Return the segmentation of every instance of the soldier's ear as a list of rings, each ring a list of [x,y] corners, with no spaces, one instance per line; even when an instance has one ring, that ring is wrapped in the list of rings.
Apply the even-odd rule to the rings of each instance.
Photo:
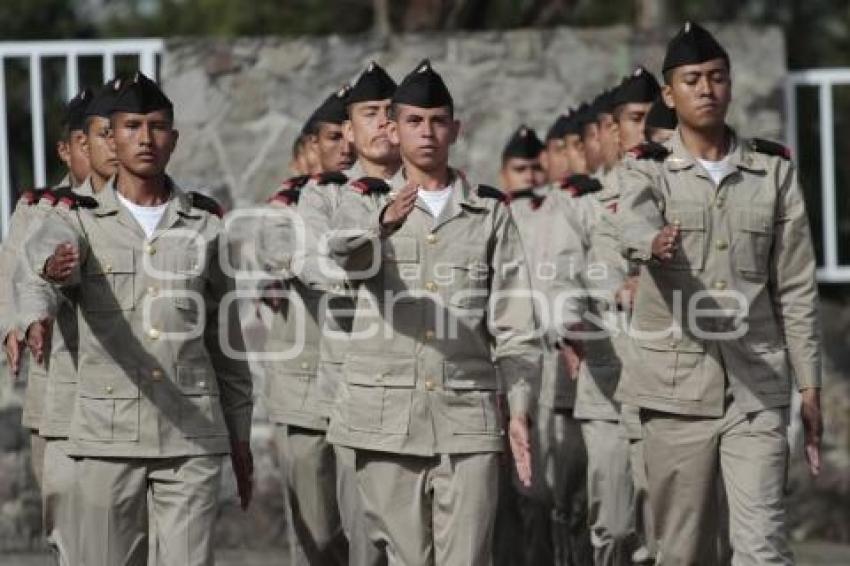
[[[670,108],[675,110],[675,101],[673,95],[673,87],[669,84],[665,83],[662,87],[662,96],[664,104]]]
[[[400,144],[399,131],[398,132],[399,125],[396,120],[392,120],[387,123],[387,135],[389,140],[392,145],[397,146]]]
[[[544,172],[548,173],[550,166],[550,160],[548,152],[548,148],[544,148],[544,149],[540,154],[540,163]]]
[[[352,123],[350,119],[346,120],[342,123],[342,129],[345,140],[352,145],[354,142],[354,136],[353,132]]]
[[[60,160],[64,163],[66,167],[70,164],[70,149],[67,140],[60,140],[56,146],[57,154]]]
[[[450,145],[454,144],[460,134],[461,128],[461,122],[456,119],[452,120],[452,124],[450,140]]]

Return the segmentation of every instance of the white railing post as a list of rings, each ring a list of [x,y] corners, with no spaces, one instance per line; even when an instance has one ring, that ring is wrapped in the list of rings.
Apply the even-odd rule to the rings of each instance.
[[[820,125],[821,148],[822,198],[823,233],[824,241],[824,267],[828,273],[838,268],[837,239],[837,229],[835,201],[835,174],[834,151],[834,138],[832,82],[825,79],[819,86]]]
[[[46,185],[46,171],[44,125],[43,102],[42,98],[43,92],[42,85],[41,58],[40,54],[35,53],[30,56],[29,64],[30,68],[30,99],[32,134],[34,180],[35,186],[42,187]]]
[[[5,58],[0,54],[0,222],[2,222],[0,235],[4,240],[8,232],[9,226],[8,220],[11,216],[12,210],[11,195],[12,197],[11,184],[10,157],[8,143],[6,112]]]
[[[103,55],[103,63],[102,67],[103,77],[103,83],[111,79],[115,76],[115,65],[114,52],[110,51],[106,51]]]
[[[66,55],[66,70],[67,92],[67,99],[70,100],[79,92],[79,77],[77,59],[77,55],[72,51]]]

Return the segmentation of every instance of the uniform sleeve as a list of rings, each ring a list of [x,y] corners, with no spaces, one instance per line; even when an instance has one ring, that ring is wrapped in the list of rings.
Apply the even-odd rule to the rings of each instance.
[[[15,265],[20,252],[26,230],[25,227],[27,223],[24,217],[32,213],[26,204],[20,201],[10,219],[9,232],[0,249],[0,340],[4,341],[9,332],[16,328],[17,309],[15,309],[14,284]]]
[[[540,339],[536,332],[535,305],[529,292],[531,287],[528,265],[522,247],[519,232],[512,218],[505,207],[500,207],[496,213],[491,261],[493,272],[491,283],[488,319],[488,326],[494,342],[494,354],[503,390],[506,391],[511,415],[519,416],[528,414],[539,387],[542,359],[542,351]]]
[[[89,256],[89,248],[79,218],[79,212],[60,208],[44,207],[40,204],[31,228],[22,247],[22,252],[15,270],[15,289],[20,310],[18,320],[21,328],[27,329],[34,322],[46,317],[55,318],[60,301],[61,289],[79,285],[81,278],[81,271]],[[44,272],[45,263],[59,244],[68,242],[75,246],[79,252],[79,265],[65,282],[59,284],[46,280]]]
[[[333,258],[348,274],[351,279],[365,279],[375,274],[379,267],[381,239],[383,235],[380,220],[383,209],[379,204],[377,197],[370,195],[362,195],[349,188],[343,188],[340,203],[332,219],[332,233],[329,239],[329,250]]]
[[[657,188],[650,164],[642,163],[627,157],[621,176],[622,198],[619,212],[616,218],[622,239],[622,251],[627,259],[646,263],[652,259],[652,241],[665,224],[663,213],[663,198]]]
[[[241,356],[228,356],[221,347],[223,343],[228,344],[230,349],[239,354],[245,354],[246,350],[237,300],[222,301],[226,297],[234,297],[235,283],[233,278],[222,270],[218,250],[218,239],[226,238],[221,234],[215,243],[211,245],[208,294],[205,298],[207,302],[207,315],[204,339],[206,348],[210,356],[219,385],[221,403],[231,440],[248,442],[250,438],[253,406],[252,381],[249,365]],[[226,314],[219,311],[223,308],[227,309]]]
[[[591,235],[591,242],[588,261],[589,266],[585,273],[588,284],[594,288],[614,293],[621,287],[628,274],[628,262],[623,256],[623,249],[615,214],[606,209],[601,212]]]
[[[286,207],[275,205],[267,207],[262,215],[256,234],[256,255],[258,263],[261,269],[268,274],[269,278],[276,281],[286,281],[293,278],[292,265],[295,254],[296,240],[296,232],[299,222],[295,207]]]
[[[551,322],[550,334],[557,343],[568,337],[570,328],[581,321],[587,305],[581,275],[586,270],[586,257],[581,235],[581,228],[577,221],[570,216],[570,210],[565,210],[566,216],[553,228],[549,244],[555,269],[554,277],[550,283],[548,302],[551,310],[550,318]]]
[[[820,333],[816,276],[816,260],[803,196],[798,181],[796,168],[789,163],[786,168],[780,168],[779,191],[773,248],[771,253],[770,282],[776,312],[780,314],[780,322],[783,329],[791,363],[799,389],[821,386]]]
[[[346,274],[329,256],[329,243],[327,239],[330,233],[334,208],[330,196],[331,191],[343,189],[329,186],[321,187],[311,183],[303,189],[298,205],[298,211],[304,223],[305,233],[303,255],[303,268],[299,274],[300,279],[307,284],[325,286],[344,279]]]

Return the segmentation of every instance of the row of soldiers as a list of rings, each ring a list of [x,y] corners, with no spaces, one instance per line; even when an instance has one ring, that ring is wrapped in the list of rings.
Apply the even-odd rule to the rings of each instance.
[[[475,183],[448,163],[460,129],[449,88],[426,60],[398,84],[374,62],[352,84],[329,96],[308,120],[293,152],[293,176],[259,213],[255,255],[265,274],[259,291],[272,313],[263,398],[274,432],[285,495],[292,564],[721,564],[790,564],[783,501],[792,374],[801,391],[807,454],[813,473],[819,471],[820,371],[815,264],[804,206],[794,167],[779,144],[740,137],[724,122],[731,95],[731,61],[722,46],[698,24],[687,23],[671,41],[663,64],[664,86],[643,68],[553,124],[543,142],[525,125],[516,130],[501,156],[501,189]],[[251,381],[237,315],[226,225],[214,201],[182,190],[164,173],[177,139],[172,105],[155,83],[142,75],[112,81],[88,102],[83,95],[82,148],[90,167],[74,169],[74,150],[67,152],[73,187],[24,195],[3,248],[3,337],[14,370],[25,344],[32,354],[25,425],[34,431],[33,446],[43,445],[45,528],[62,564],[145,564],[148,530],[154,531],[159,564],[209,564],[222,456],[230,453],[243,506],[251,502]]]

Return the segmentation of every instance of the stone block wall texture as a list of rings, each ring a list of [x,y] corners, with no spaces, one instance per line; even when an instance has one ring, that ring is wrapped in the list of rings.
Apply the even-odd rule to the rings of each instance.
[[[285,178],[292,144],[308,114],[330,93],[357,76],[370,60],[376,60],[398,81],[423,58],[430,58],[452,91],[463,130],[451,160],[477,182],[496,183],[502,147],[513,130],[523,122],[537,129],[541,137],[557,115],[617,83],[639,63],[658,74],[669,34],[657,38],[637,37],[629,27],[561,29],[399,35],[384,40],[370,35],[288,38],[174,40],[168,42],[162,72],[164,87],[174,101],[181,138],[171,166],[172,173],[186,184],[228,190],[237,205],[261,201]],[[733,59],[734,101],[729,120],[745,134],[782,138],[782,80],[786,72],[784,39],[780,29],[728,26],[715,29]]]
[[[542,136],[555,116],[617,82],[638,63],[658,72],[667,38],[638,38],[626,26],[601,29],[560,29],[499,32],[403,35],[383,40],[371,36],[239,39],[230,41],[200,39],[168,41],[162,72],[165,89],[175,102],[180,139],[169,172],[186,188],[203,188],[233,208],[261,202],[286,178],[291,145],[306,117],[327,94],[355,77],[371,59],[378,61],[398,80],[422,58],[430,58],[453,92],[464,130],[453,154],[453,163],[479,182],[496,183],[501,149],[513,129],[523,122],[537,128]],[[850,382],[841,376],[849,366],[850,312],[846,300],[836,300],[823,309],[837,314],[825,320],[827,341],[827,473],[814,487],[798,464],[793,475],[792,525],[795,537],[850,540],[849,505],[836,505],[836,498],[850,498],[846,480],[850,462]],[[784,39],[779,29],[731,26],[716,29],[733,60],[734,98],[730,120],[743,134],[782,138],[782,80],[786,72]],[[8,382],[6,368],[0,368],[0,527],[0,551],[40,549],[40,501],[30,470],[27,434],[20,429],[20,401],[24,386]],[[216,541],[227,547],[279,547],[284,544],[283,500],[271,441],[272,431],[258,398],[253,443],[257,472],[254,504],[246,514],[239,509],[232,473],[226,465]],[[261,349],[272,314],[245,301],[242,315],[247,341],[255,349]],[[232,223],[237,244],[234,262],[251,265],[252,222],[243,220]],[[255,392],[262,392],[263,368],[255,365]],[[240,281],[240,288],[252,288],[255,283],[249,279]]]

